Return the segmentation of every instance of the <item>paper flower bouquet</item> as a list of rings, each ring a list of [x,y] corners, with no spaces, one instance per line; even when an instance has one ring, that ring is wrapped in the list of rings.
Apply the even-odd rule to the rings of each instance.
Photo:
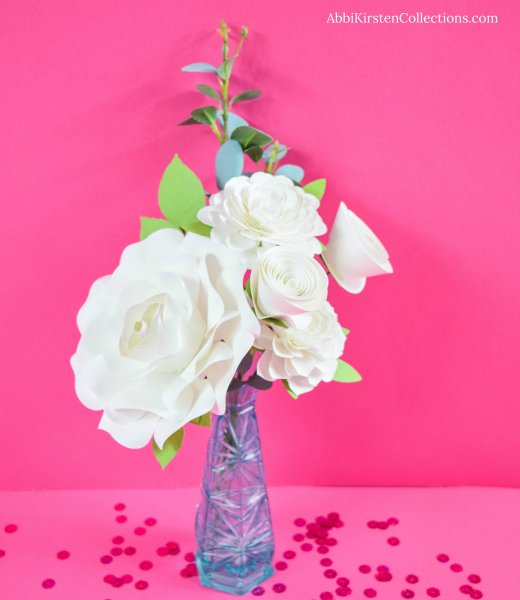
[[[178,452],[189,426],[211,425],[210,413],[218,414],[213,423],[197,523],[197,563],[202,584],[242,595],[272,574],[273,538],[254,405],[256,394],[279,379],[293,398],[311,391],[323,381],[355,382],[361,378],[354,368],[341,359],[347,334],[327,298],[330,273],[347,292],[361,293],[367,277],[392,272],[386,249],[361,219],[341,203],[326,246],[317,239],[328,231],[318,212],[325,189],[325,179],[304,183],[301,167],[283,162],[289,149],[232,112],[238,103],[255,99],[261,94],[254,89],[230,95],[232,69],[248,33],[244,27],[234,54],[229,49],[229,28],[222,22],[223,58],[220,66],[195,62],[182,70],[213,76],[217,87],[201,84],[196,88],[214,104],[195,109],[182,125],[204,125],[213,131],[219,143],[215,161],[217,192],[208,194],[195,174],[175,155],[159,185],[159,205],[164,219],[141,218],[141,241],[126,247],[114,272],[96,281],[77,317],[82,338],[72,359],[77,395],[86,407],[103,412],[98,426],[127,448],[141,448],[151,443],[158,461],[164,468]],[[245,155],[255,171],[244,173]]]

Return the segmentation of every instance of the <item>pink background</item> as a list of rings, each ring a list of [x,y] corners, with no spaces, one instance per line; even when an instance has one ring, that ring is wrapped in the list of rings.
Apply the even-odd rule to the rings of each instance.
[[[196,61],[218,61],[219,41],[213,30],[224,16],[236,27],[246,23],[252,32],[236,69],[236,89],[261,88],[263,98],[236,111],[295,149],[290,160],[306,167],[307,180],[323,176],[330,181],[322,212],[330,224],[339,200],[344,200],[376,230],[387,246],[397,273],[371,281],[360,296],[342,295],[335,286],[332,294],[343,323],[352,330],[345,356],[365,375],[363,384],[324,386],[294,402],[278,387],[261,400],[259,408],[268,479],[271,484],[394,485],[477,484],[515,486],[520,485],[520,451],[518,386],[519,316],[519,139],[518,10],[516,2],[434,1],[281,2],[134,0],[51,2],[4,0],[0,25],[0,128],[2,211],[1,255],[2,267],[2,414],[0,420],[1,484],[2,488],[156,487],[198,484],[208,432],[192,429],[179,459],[163,474],[148,450],[130,452],[96,429],[99,415],[84,408],[75,398],[69,360],[78,339],[74,317],[94,279],[113,270],[124,246],[138,239],[138,216],[157,216],[156,191],[162,171],[175,151],[211,185],[216,140],[205,129],[176,127],[201,100],[192,88],[208,76],[179,73],[182,65]],[[338,9],[499,14],[499,25],[326,25],[327,12]]]

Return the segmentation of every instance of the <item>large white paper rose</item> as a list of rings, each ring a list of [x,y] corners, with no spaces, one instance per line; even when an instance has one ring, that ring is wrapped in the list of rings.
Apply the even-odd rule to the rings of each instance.
[[[76,391],[81,402],[90,409],[104,411],[99,426],[125,447],[143,448],[153,437],[160,449],[170,435],[192,420],[210,411],[224,413],[226,391],[238,365],[259,332],[259,324],[247,302],[242,286],[244,268],[232,252],[210,240],[194,234],[183,235],[173,229],[164,229],[125,249],[114,273],[96,281],[77,317],[81,336],[76,354],[71,359],[76,378]]]
[[[321,252],[321,245],[315,237],[326,233],[326,226],[317,212],[318,200],[293,183],[290,179],[284,176],[275,176],[259,171],[250,177],[241,176],[230,179],[226,184],[223,190],[210,197],[208,206],[201,209],[197,214],[200,221],[213,227],[211,234],[213,239],[241,253],[244,262],[251,267],[256,262],[258,249],[279,245],[292,246],[311,256]]]
[[[310,318],[303,326],[290,326],[286,328],[262,322],[262,333],[254,345],[264,351],[258,362],[257,371],[262,378],[271,381],[285,378],[294,393],[301,394],[312,390],[322,381],[328,382],[332,380],[337,369],[338,359],[342,354],[346,337],[338,321],[336,313],[327,301],[320,309],[309,314]]]
[[[252,270],[250,281],[250,286],[252,298],[257,315],[261,318],[274,317],[293,317],[319,308],[326,302],[328,287],[328,278],[324,270],[316,260],[303,254],[295,249],[279,246],[267,250]]]
[[[389,259],[389,255],[382,243],[365,223],[342,202],[339,207],[330,235],[329,243],[323,253],[323,258],[329,268],[332,275],[344,289],[352,293],[359,293],[364,289],[367,277],[392,273],[393,269]]]

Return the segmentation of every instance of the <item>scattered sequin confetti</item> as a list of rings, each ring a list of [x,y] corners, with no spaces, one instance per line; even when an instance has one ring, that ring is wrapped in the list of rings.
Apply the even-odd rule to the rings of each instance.
[[[156,525],[157,521],[155,518],[150,517],[145,519],[145,525],[150,527]]]
[[[130,556],[134,555],[137,551],[135,547],[131,546],[129,546],[124,549],[124,554]]]
[[[438,554],[437,556],[437,560],[442,563],[445,563],[449,561],[449,556],[446,554]]]
[[[389,539],[388,537],[387,543],[392,546],[396,546],[400,544],[400,542],[399,538],[395,537],[390,537]]]
[[[454,563],[450,565],[450,569],[454,572],[460,572],[464,569],[463,568],[460,564]]]
[[[468,577],[468,581],[471,583],[479,583],[481,582],[481,578],[479,575],[475,574],[470,574]]]
[[[148,588],[149,586],[148,582],[144,580],[140,580],[135,583],[135,588],[139,590],[144,590]]]
[[[15,524],[9,524],[5,526],[4,531],[9,534],[15,533],[18,529],[18,526]]]
[[[265,593],[265,589],[261,586],[257,586],[251,591],[252,595],[257,596],[261,596]]]
[[[114,507],[114,508],[116,511],[120,511],[125,510],[126,506],[124,503],[117,503]]]
[[[368,588],[363,591],[363,592],[365,596],[369,598],[373,598],[377,596],[377,592],[375,589],[371,588]]]
[[[286,570],[288,566],[286,562],[284,561],[279,561],[275,563],[275,568],[280,571]]]
[[[152,562],[148,560],[144,560],[139,564],[139,568],[142,570],[149,570],[153,568],[153,564]]]
[[[297,553],[292,550],[288,550],[283,553],[283,557],[286,559],[291,560],[295,558]]]
[[[43,580],[41,586],[45,589],[49,589],[55,586],[55,580],[51,578],[50,578]]]
[[[413,574],[409,574],[406,578],[406,581],[411,584],[415,584],[419,582],[419,579],[417,575]]]
[[[431,597],[439,597],[440,595],[440,591],[439,589],[434,587],[431,587],[426,590],[427,595]]]
[[[135,535],[136,535],[140,536],[145,534],[146,533],[146,529],[143,527],[136,527],[134,531]]]
[[[412,590],[408,589],[404,589],[403,591],[402,589],[401,595],[403,598],[410,599],[415,597],[415,592]]]
[[[66,550],[62,550],[57,553],[57,558],[60,560],[65,560],[69,558],[70,556],[70,552]]]
[[[286,585],[283,583],[277,583],[273,585],[273,588],[272,588],[275,593],[281,593],[286,591]]]
[[[359,571],[364,574],[367,574],[371,572],[372,568],[368,565],[367,565],[364,564],[359,566]]]

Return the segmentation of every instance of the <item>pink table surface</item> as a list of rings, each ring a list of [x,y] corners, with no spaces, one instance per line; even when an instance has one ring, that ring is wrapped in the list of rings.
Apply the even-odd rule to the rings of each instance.
[[[322,592],[331,591],[336,599],[336,581],[325,577],[321,558],[330,558],[337,573],[350,579],[351,598],[365,598],[364,589],[373,588],[382,600],[400,599],[403,589],[411,589],[417,598],[429,598],[426,590],[433,586],[440,590],[439,598],[451,600],[470,598],[459,590],[470,574],[478,574],[483,582],[473,586],[491,600],[512,600],[520,597],[520,490],[487,488],[363,488],[290,487],[270,489],[270,494],[277,548],[275,560],[283,560],[282,553],[292,548],[297,556],[284,562],[289,566],[264,584],[264,599],[318,600]],[[224,599],[232,596],[199,587],[197,578],[183,578],[180,573],[187,563],[183,555],[195,549],[193,527],[198,491],[193,489],[168,490],[113,490],[0,492],[0,577],[0,597],[4,600],[45,598],[107,600],[138,598],[191,600]],[[304,553],[292,536],[307,531],[294,525],[296,516],[310,521],[331,511],[340,513],[345,526],[331,530],[338,543],[325,554],[318,554],[316,548]],[[112,540],[117,534],[125,538],[122,548],[134,546],[136,554],[116,556],[110,564],[102,564],[99,559],[114,547]],[[169,541],[178,541],[182,551],[176,556],[158,556],[157,549]],[[103,581],[108,574],[133,576],[133,582],[115,588]],[[400,522],[384,530],[368,528],[369,520],[385,521],[394,516]],[[388,565],[392,581],[380,582],[374,577],[378,565]],[[286,591],[276,594],[271,587],[276,583],[285,583]],[[406,583],[405,578],[409,573],[419,576],[418,584]],[[134,583],[144,579],[150,586],[144,590],[137,590]],[[56,582],[52,588],[44,589],[41,583],[50,577]],[[64,549],[71,553],[67,559],[59,560],[56,553]],[[144,559],[154,564],[148,571],[138,567]],[[450,556],[449,562],[441,563],[436,558],[441,552]],[[363,563],[373,569],[369,574],[362,574],[358,569]],[[145,526],[144,521],[151,516],[158,521],[154,526]],[[396,547],[387,543],[388,537],[397,537],[400,542]],[[462,572],[454,572],[449,566],[454,563],[462,565]],[[113,509],[118,502],[127,505],[123,512]],[[120,514],[128,517],[122,524],[115,520]],[[143,526],[145,533],[137,536],[134,529]]]

